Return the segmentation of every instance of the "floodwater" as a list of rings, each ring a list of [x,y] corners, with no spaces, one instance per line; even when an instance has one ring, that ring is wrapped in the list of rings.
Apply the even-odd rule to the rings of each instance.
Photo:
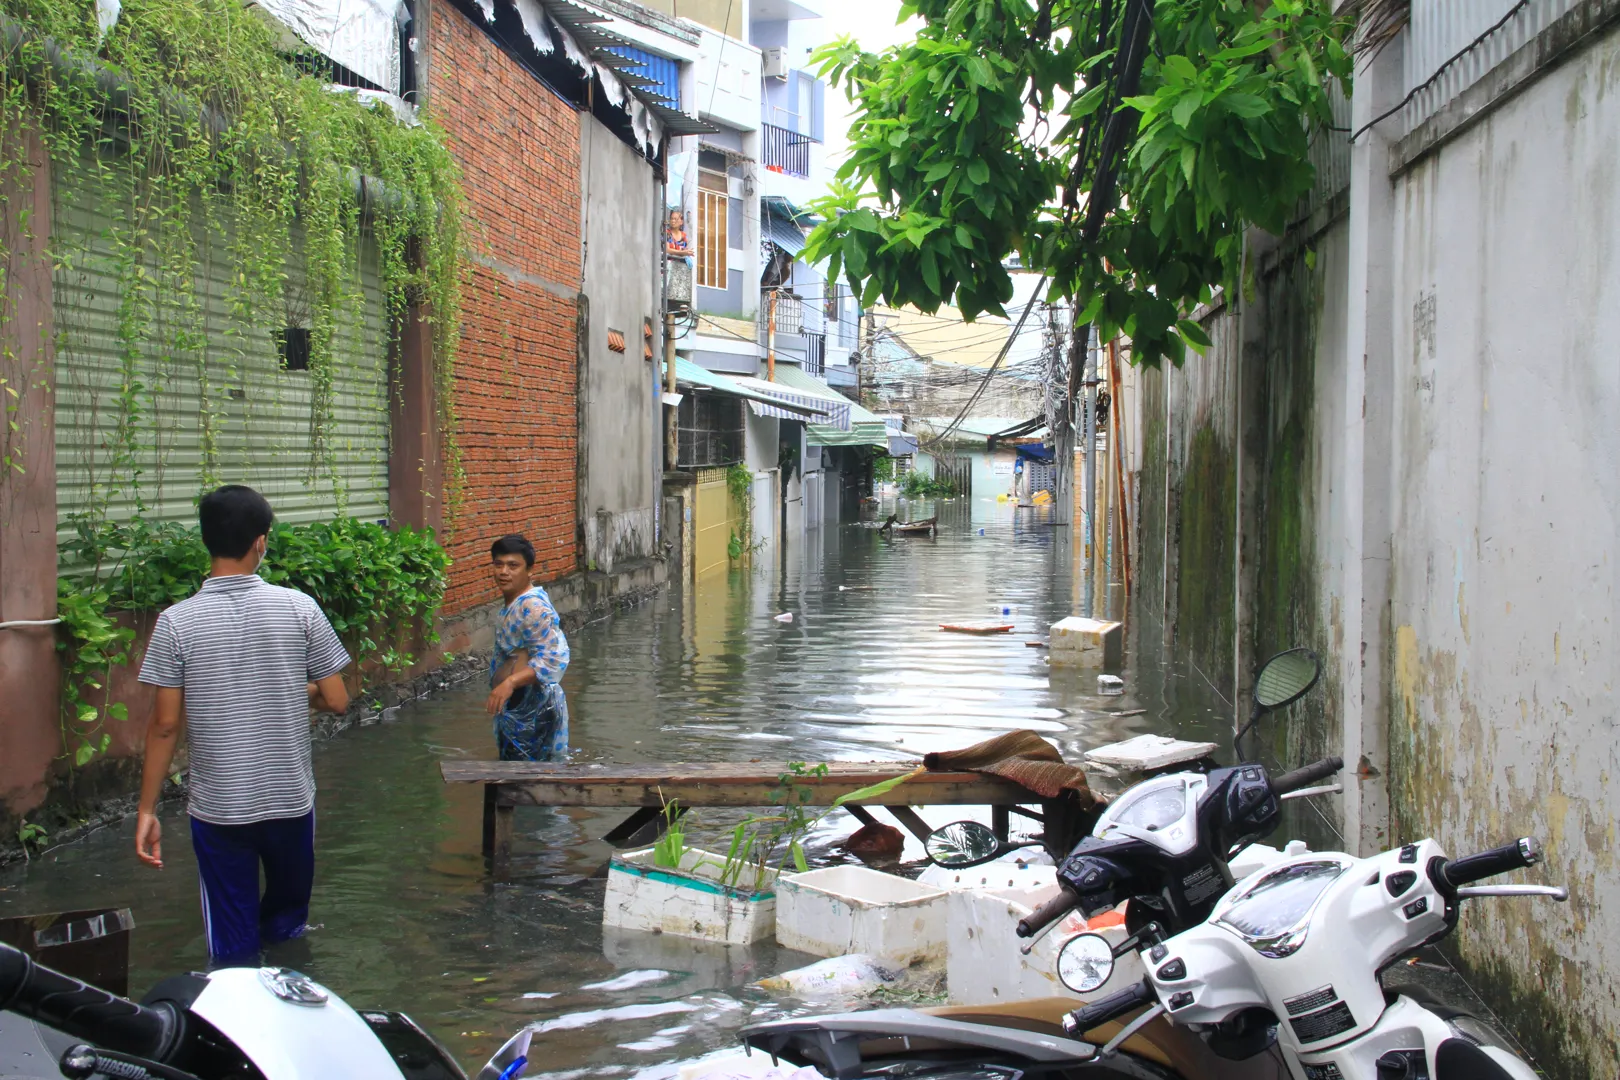
[[[1025,645],[1074,609],[1080,591],[1069,529],[1048,525],[1044,511],[955,499],[941,503],[938,538],[887,538],[859,525],[830,526],[775,567],[720,575],[575,633],[566,683],[579,762],[901,760],[1027,727],[1054,741],[1072,761],[1087,747],[1150,731],[1202,738],[1229,729],[1230,710],[1197,675],[1171,668],[1134,639],[1128,649],[1125,696],[1098,697],[1094,674],[1048,670],[1044,650]],[[600,925],[606,833],[621,812],[519,808],[514,859],[505,881],[493,883],[480,854],[481,792],[442,784],[437,767],[442,757],[494,757],[480,680],[409,705],[389,724],[355,728],[317,745],[318,859],[311,934],[281,961],[306,970],[357,1007],[403,1009],[438,1036],[472,1072],[512,1031],[532,1022],[544,1030],[535,1059],[551,1079],[673,1076],[678,1062],[731,1045],[741,1025],[808,1007],[751,986],[758,979],[811,961],[770,944],[730,950],[665,936],[607,932]],[[133,819],[0,873],[0,915],[109,906],[134,909],[131,989],[137,995],[162,976],[205,965],[196,876],[182,806],[164,807],[166,870],[137,865],[132,849]],[[856,826],[841,810],[826,818],[810,846],[814,860],[837,861],[836,843]],[[1016,624],[1010,636],[976,637],[939,632],[939,622],[994,619]],[[698,813],[689,843],[724,831],[729,818]],[[963,814],[943,807],[923,814],[937,824]],[[901,508],[901,518],[929,516],[927,503]]]

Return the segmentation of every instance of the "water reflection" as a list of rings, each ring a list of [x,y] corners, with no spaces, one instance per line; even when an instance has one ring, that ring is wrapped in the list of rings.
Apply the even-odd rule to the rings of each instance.
[[[831,527],[770,565],[717,577],[576,633],[566,681],[581,761],[641,761],[901,759],[960,746],[1018,727],[1035,728],[1075,757],[1086,747],[1147,731],[1206,733],[1224,727],[1228,709],[1198,680],[1177,675],[1134,642],[1129,650],[1125,697],[1097,697],[1094,674],[1047,670],[1044,651],[1025,645],[1074,608],[1076,573],[1070,529],[1049,526],[1042,512],[953,499],[939,504],[939,536],[888,538],[858,526]],[[354,1004],[405,1009],[472,1065],[524,1022],[545,1022],[545,1065],[553,1076],[623,1076],[725,1045],[748,1018],[786,1008],[749,984],[809,959],[768,945],[725,949],[659,936],[602,931],[601,836],[623,815],[573,809],[519,809],[512,881],[490,884],[479,852],[481,792],[442,785],[436,766],[444,756],[493,757],[481,687],[467,685],[401,710],[395,723],[346,732],[317,748],[319,865],[306,967]],[[158,874],[135,865],[130,822],[0,875],[0,914],[118,904],[136,912],[132,987],[204,962],[194,865],[178,807],[165,811],[169,867]],[[980,637],[941,633],[939,623],[993,618],[1014,623],[1012,635]],[[828,818],[811,848],[823,860],[852,825],[840,812]],[[694,827],[719,833],[733,818],[714,813]],[[926,816],[939,824],[960,814],[948,808]],[[932,509],[919,505],[901,516],[927,517]]]

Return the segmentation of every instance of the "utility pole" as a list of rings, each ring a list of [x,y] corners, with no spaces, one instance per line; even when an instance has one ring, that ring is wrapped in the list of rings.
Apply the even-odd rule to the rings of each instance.
[[[774,382],[775,366],[775,353],[774,349],[776,325],[777,298],[778,294],[777,289],[773,287],[770,291],[768,302],[767,331],[767,381]]]

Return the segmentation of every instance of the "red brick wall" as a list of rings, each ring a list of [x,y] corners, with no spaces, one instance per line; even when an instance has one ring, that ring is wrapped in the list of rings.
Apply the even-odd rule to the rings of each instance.
[[[453,561],[443,612],[452,615],[496,598],[486,573],[488,543],[501,534],[520,531],[536,546],[535,579],[546,582],[577,569],[576,540],[576,303],[556,292],[577,293],[581,282],[579,114],[512,61],[478,28],[446,3],[431,4],[428,111],[443,128],[463,171],[467,237],[477,262],[464,283],[461,344],[456,383],[458,434],[466,476],[461,513],[447,528],[446,544]],[[553,290],[530,282],[534,277],[553,284]]]

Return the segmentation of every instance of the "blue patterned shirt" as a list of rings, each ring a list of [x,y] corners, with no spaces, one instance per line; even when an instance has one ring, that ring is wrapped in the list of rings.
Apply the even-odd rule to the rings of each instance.
[[[560,680],[570,661],[570,650],[558,616],[546,592],[538,586],[533,586],[502,609],[496,629],[493,671],[499,670],[516,652],[526,652],[528,666],[534,671],[538,684],[555,684]]]

